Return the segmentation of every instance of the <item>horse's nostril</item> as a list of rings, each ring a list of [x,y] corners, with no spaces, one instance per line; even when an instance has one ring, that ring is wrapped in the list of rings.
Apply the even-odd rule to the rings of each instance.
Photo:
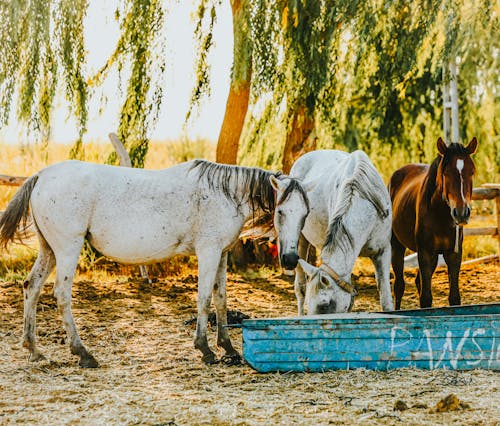
[[[284,268],[289,269],[293,269],[297,266],[299,258],[297,254],[292,252],[293,253],[287,253],[283,254],[282,259],[282,264]]]
[[[467,219],[470,218],[471,212],[470,206],[469,208],[467,205],[466,209],[465,216]]]
[[[452,212],[453,216],[453,217],[457,218],[458,216],[458,212],[457,208],[453,208]]]

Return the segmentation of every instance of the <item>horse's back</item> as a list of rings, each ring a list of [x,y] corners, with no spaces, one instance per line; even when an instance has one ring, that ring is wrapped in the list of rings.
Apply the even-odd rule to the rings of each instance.
[[[356,169],[362,168],[367,174],[369,182],[363,181],[362,186],[373,190],[369,196],[358,195],[355,208],[349,210],[349,217],[363,211],[362,219],[352,219],[353,223],[363,222],[363,232],[368,240],[374,234],[382,235],[384,241],[388,238],[386,234],[390,232],[390,220],[378,220],[378,213],[373,203],[384,204],[384,211],[390,208],[390,201],[388,193],[382,178],[365,152],[359,150],[352,153],[336,150],[318,150],[306,154],[298,159],[289,174],[302,180],[307,189],[311,209],[303,229],[303,233],[307,240],[320,250],[325,243],[330,224],[342,197],[345,183],[351,185],[353,179],[359,179]]]
[[[303,180],[311,180],[323,175],[329,171],[333,171],[349,158],[350,154],[346,152],[337,150],[316,150],[305,154],[298,159],[294,163],[290,172],[290,176]]]
[[[425,164],[409,164],[400,168],[393,173],[390,179],[389,184],[389,191],[392,199],[401,189],[408,186],[413,188],[421,185],[424,178],[429,168],[429,166]]]
[[[178,253],[192,253],[194,234],[199,227],[200,206],[199,187],[196,183],[196,177],[189,174],[192,163],[185,163],[158,171],[117,167],[74,161],[68,161],[53,165],[41,171],[31,198],[32,211],[38,228],[53,250],[64,250],[68,244],[86,237],[103,254],[125,263],[148,262],[162,259]]]

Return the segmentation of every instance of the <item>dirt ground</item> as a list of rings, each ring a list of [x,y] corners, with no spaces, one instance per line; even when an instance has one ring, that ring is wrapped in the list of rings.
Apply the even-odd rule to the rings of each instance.
[[[290,424],[389,424],[431,425],[442,424],[487,425],[499,424],[500,378],[498,372],[480,370],[464,372],[405,369],[382,372],[363,370],[310,373],[259,374],[247,366],[203,365],[192,341],[195,327],[184,323],[196,315],[196,276],[193,270],[146,285],[139,279],[120,275],[78,276],[74,286],[73,310],[82,339],[100,363],[100,369],[85,370],[78,367],[76,358],[70,354],[52,290],[51,278],[46,285],[38,306],[38,331],[40,348],[48,359],[39,363],[28,363],[26,350],[21,347],[23,301],[21,283],[0,282],[0,424],[101,425],[122,424],[171,425],[215,424],[220,425]],[[228,274],[228,307],[257,318],[296,315],[296,306],[292,282],[275,271],[250,270],[243,274]],[[461,277],[461,292],[463,304],[499,302],[500,263],[464,267]],[[360,291],[353,310],[380,310],[373,275],[369,272],[356,272],[355,281]],[[433,289],[435,306],[447,305],[447,274],[440,268],[435,275]],[[436,412],[437,403],[451,393],[457,397],[452,411]],[[403,308],[417,307],[414,285],[409,284],[404,300]],[[233,328],[231,335],[234,343],[241,351],[241,331]],[[209,339],[214,344],[215,333],[210,330]]]

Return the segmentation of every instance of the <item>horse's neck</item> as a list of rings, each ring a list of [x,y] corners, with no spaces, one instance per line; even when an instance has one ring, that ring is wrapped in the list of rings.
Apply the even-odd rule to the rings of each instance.
[[[346,251],[340,250],[338,248],[329,246],[324,246],[321,252],[320,259],[321,257],[321,262],[327,264],[331,268],[343,279],[350,282],[352,268],[353,268],[356,256],[354,256],[352,248],[347,249]]]
[[[425,203],[428,207],[432,207],[434,209],[446,209],[447,205],[443,197],[443,190],[442,186],[438,182],[438,175],[439,159],[436,159],[430,166],[424,179],[423,184],[422,193],[420,203]]]

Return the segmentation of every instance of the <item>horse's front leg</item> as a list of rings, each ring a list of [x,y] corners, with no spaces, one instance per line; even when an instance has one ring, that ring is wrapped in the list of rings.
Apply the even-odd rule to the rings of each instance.
[[[420,280],[420,292],[419,296],[421,308],[431,307],[433,299],[432,295],[431,284],[432,276],[437,266],[438,254],[434,252],[430,252],[419,247],[418,250],[418,256]]]
[[[392,266],[394,274],[394,286],[395,308],[397,310],[399,310],[401,306],[401,301],[404,294],[405,289],[404,272],[404,258],[405,248],[393,234],[391,240],[391,244],[392,252],[391,256]]]
[[[452,252],[447,252],[443,254],[445,260],[447,264],[448,271],[449,287],[449,305],[452,306],[457,305],[461,305],[461,300],[459,286],[459,276],[461,265],[462,254],[461,245],[458,253]]]
[[[197,320],[196,333],[194,341],[194,347],[202,352],[202,361],[209,365],[217,362],[217,358],[215,354],[208,345],[207,334],[208,316],[217,273],[222,260],[222,251],[213,247],[206,247],[201,249],[197,250],[198,264],[198,287],[197,310],[198,311]]]
[[[227,257],[228,257],[227,252],[222,254],[217,271],[213,292],[214,303],[216,308],[217,322],[217,345],[223,348],[226,352],[225,356],[222,359],[226,364],[237,365],[241,363],[241,355],[233,348],[227,328],[227,308],[226,285]]]
[[[298,316],[304,316],[304,304],[306,289],[306,277],[304,272],[300,264],[297,264],[295,271],[294,287],[295,293],[297,299],[298,311]],[[307,261],[307,257],[309,249],[315,250],[314,246],[310,245],[303,235],[299,236],[298,248],[298,252],[299,258]]]
[[[375,272],[379,294],[380,304],[384,312],[385,311],[390,311],[394,310],[394,304],[391,291],[390,278],[391,249],[392,247],[388,246],[383,249],[375,256],[371,259],[375,268]]]
[[[63,324],[68,337],[71,353],[80,357],[79,365],[84,368],[98,368],[98,362],[88,351],[81,340],[76,327],[71,307],[71,303],[72,285],[80,251],[83,244],[83,239],[78,247],[76,246],[63,252],[56,252],[56,281],[54,287],[54,295],[57,300],[59,310],[62,315]]]

